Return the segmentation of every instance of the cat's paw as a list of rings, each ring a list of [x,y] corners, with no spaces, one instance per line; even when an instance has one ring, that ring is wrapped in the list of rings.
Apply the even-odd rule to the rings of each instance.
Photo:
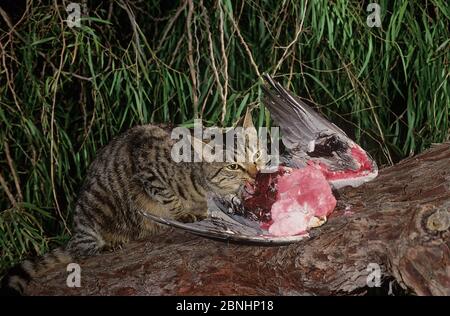
[[[177,217],[177,220],[184,223],[191,223],[203,220],[204,218],[205,220],[206,216],[206,211],[204,215],[188,213],[183,214]]]

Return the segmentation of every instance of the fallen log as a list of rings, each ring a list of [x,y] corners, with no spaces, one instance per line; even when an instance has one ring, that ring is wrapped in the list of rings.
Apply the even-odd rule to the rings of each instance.
[[[450,143],[444,143],[416,156],[404,160],[392,167],[383,169],[375,180],[355,189],[347,188],[339,192],[338,207],[325,225],[312,231],[310,239],[292,245],[272,247],[236,244],[207,239],[171,229],[149,240],[135,242],[116,252],[103,254],[78,262],[81,268],[81,287],[68,288],[66,281],[70,274],[65,267],[56,269],[32,282],[26,291],[28,295],[263,295],[342,294],[362,294],[372,285],[377,285],[378,275],[383,280],[394,279],[405,289],[419,295],[450,295],[450,253],[449,249],[450,233]]]

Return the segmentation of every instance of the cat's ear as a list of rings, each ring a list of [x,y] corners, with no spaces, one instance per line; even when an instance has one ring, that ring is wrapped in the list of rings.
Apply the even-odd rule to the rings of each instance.
[[[252,114],[251,116],[252,109],[248,108],[247,107],[246,113],[244,117],[243,124],[243,128],[247,129],[248,128],[255,128],[254,123],[253,125]]]
[[[249,155],[248,160],[249,158],[250,162],[255,162],[255,158],[258,154],[259,150],[259,144],[258,135],[255,127],[253,123],[253,122],[251,113],[253,109],[247,108],[242,124],[245,131],[246,141],[245,147],[246,147],[247,154]]]
[[[257,129],[253,123],[251,112],[252,112],[253,108],[247,108],[242,124],[244,129],[246,130],[247,142],[246,147],[247,151],[250,156],[249,158],[251,162],[255,164],[258,170],[263,168],[267,162],[268,159],[267,154],[267,150],[260,137],[264,135],[258,135]]]

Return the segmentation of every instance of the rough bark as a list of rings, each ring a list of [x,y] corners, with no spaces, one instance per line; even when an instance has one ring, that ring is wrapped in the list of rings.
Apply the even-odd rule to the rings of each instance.
[[[107,253],[79,262],[81,269],[81,288],[68,288],[66,284],[67,272],[61,267],[33,281],[25,294],[32,295],[235,295],[353,294],[367,287],[367,278],[373,263],[380,265],[382,278],[395,278],[398,283],[419,295],[450,295],[450,259],[449,243],[450,229],[450,143],[434,147],[418,156],[409,158],[392,167],[382,169],[377,179],[356,189],[349,188],[339,192],[338,207],[325,225],[312,231],[310,239],[289,246],[267,247],[227,243],[207,239],[172,229],[148,241],[135,242],[114,253]]]

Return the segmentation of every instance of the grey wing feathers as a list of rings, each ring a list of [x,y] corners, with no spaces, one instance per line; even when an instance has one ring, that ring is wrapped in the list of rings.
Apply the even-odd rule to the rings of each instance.
[[[185,230],[190,233],[205,237],[240,242],[247,242],[247,243],[280,245],[287,244],[301,240],[308,237],[307,235],[300,235],[273,238],[273,236],[263,235],[257,230],[241,224],[229,219],[210,217],[202,221],[191,223],[182,223],[174,220],[158,217],[146,212],[141,212],[143,216],[162,224]]]
[[[236,207],[236,205],[227,200],[219,198],[208,198],[208,218],[201,221],[190,223],[183,223],[175,220],[159,217],[143,211],[140,213],[145,217],[162,224],[185,230],[191,233],[209,238],[213,238],[231,241],[244,242],[259,244],[278,244],[276,245],[286,244],[301,240],[308,237],[304,235],[300,236],[290,236],[274,238],[264,233],[257,223],[252,223],[248,220],[240,216],[235,215],[234,212],[227,212],[227,207]]]
[[[309,143],[325,135],[336,134],[340,134],[346,138],[346,134],[339,128],[322,117],[310,107],[285,89],[278,83],[273,80],[270,76],[266,74],[265,79],[268,84],[262,87],[266,97],[264,102],[275,122],[279,125],[283,133],[282,139],[285,146],[290,149],[295,148],[302,149],[307,152],[309,147]]]

